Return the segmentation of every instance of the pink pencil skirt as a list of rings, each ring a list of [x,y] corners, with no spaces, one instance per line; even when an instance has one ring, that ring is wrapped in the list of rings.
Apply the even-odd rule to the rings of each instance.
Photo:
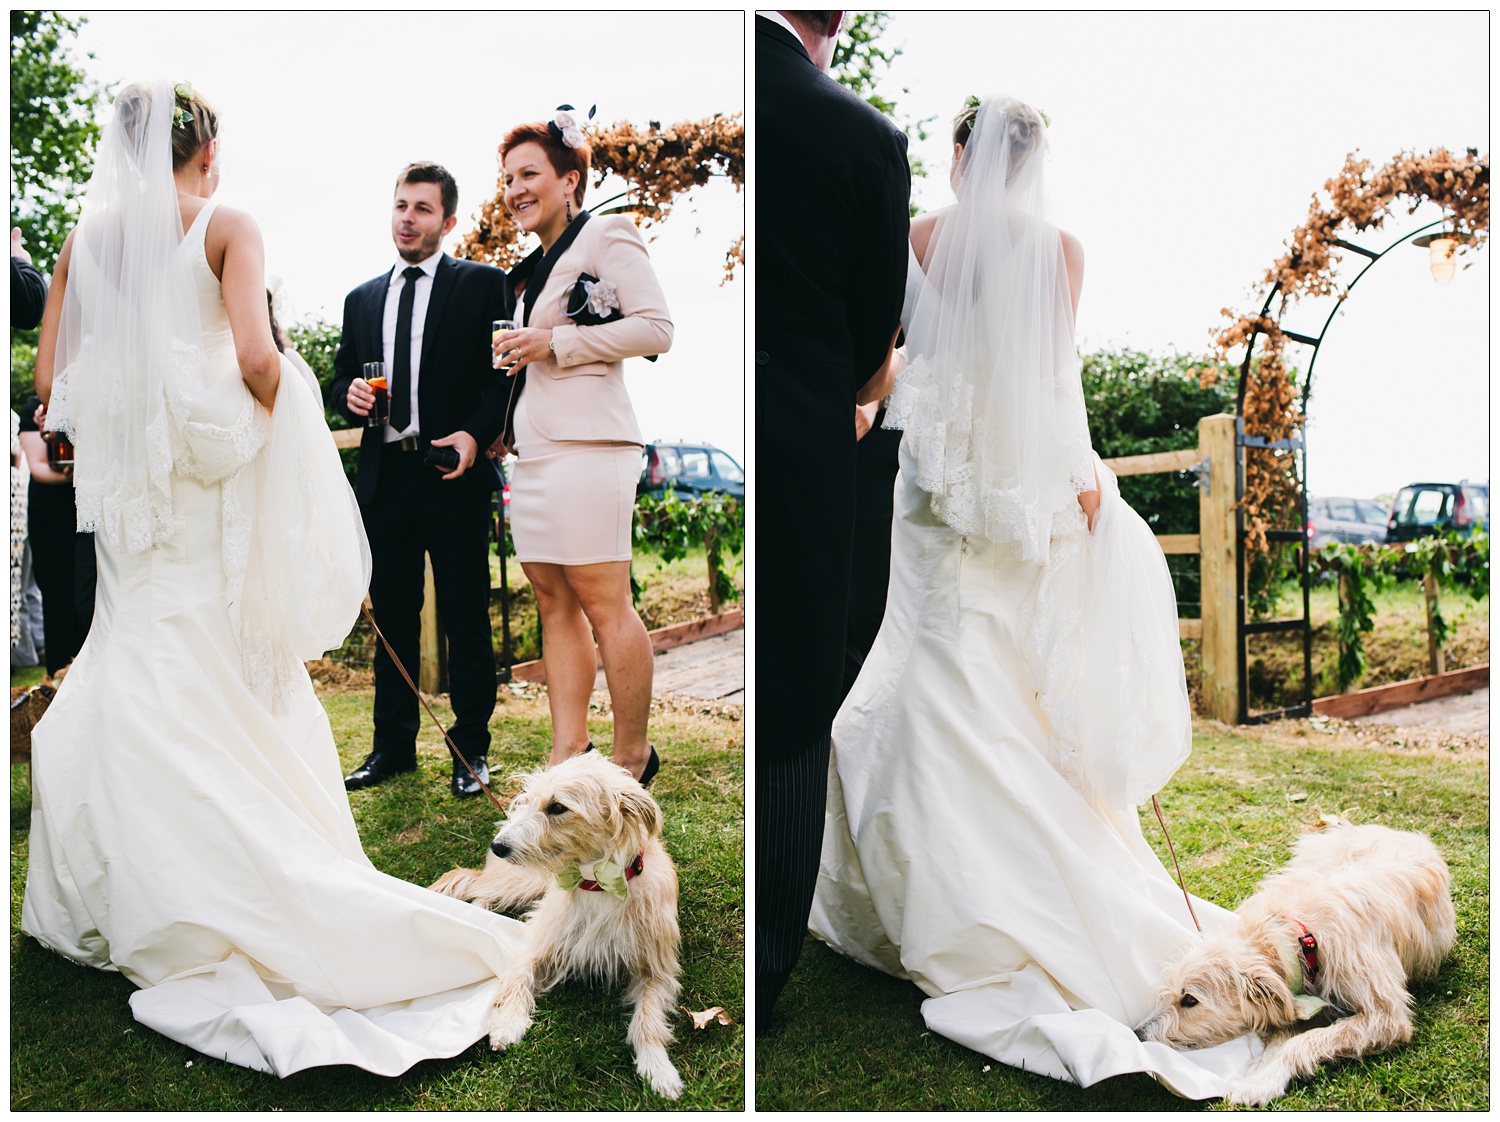
[[[519,561],[575,565],[630,560],[633,508],[641,467],[642,446],[636,443],[608,441],[553,441],[541,435],[530,421],[526,395],[522,392],[514,417],[517,459],[511,482],[510,516],[513,541]]]

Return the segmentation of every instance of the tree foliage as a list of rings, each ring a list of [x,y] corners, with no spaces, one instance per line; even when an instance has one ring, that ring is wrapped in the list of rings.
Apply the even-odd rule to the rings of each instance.
[[[45,274],[51,271],[65,237],[77,219],[82,194],[90,176],[99,127],[94,118],[100,96],[106,92],[90,79],[74,58],[73,46],[84,19],[71,19],[56,12],[11,11],[10,87],[11,105],[11,221],[22,228],[27,246],[36,264]]]
[[[1210,360],[1180,355],[1161,357],[1129,349],[1106,349],[1083,356],[1082,381],[1093,446],[1102,459],[1197,447],[1199,418],[1234,410],[1232,384],[1220,377],[1204,376],[1212,367]],[[1194,474],[1187,471],[1123,477],[1119,481],[1122,497],[1137,510],[1157,534],[1190,534],[1199,532],[1199,495]],[[1168,559],[1182,616],[1198,617],[1201,589],[1198,557],[1172,554]]]
[[[879,43],[889,28],[890,13],[882,11],[868,12],[847,12],[836,43],[829,72],[830,76],[893,120],[911,138],[924,141],[929,137],[926,128],[936,117],[914,118],[898,109],[897,101],[879,88],[894,60],[904,52],[901,47],[887,48]],[[908,154],[912,176],[926,176],[926,168],[920,157]],[[909,94],[909,87],[899,87],[900,95]]]

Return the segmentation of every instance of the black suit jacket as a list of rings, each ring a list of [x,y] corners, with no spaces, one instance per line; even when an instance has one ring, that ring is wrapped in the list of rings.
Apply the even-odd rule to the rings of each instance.
[[[21,258],[11,256],[11,327],[21,329],[31,329],[37,327],[43,315],[48,289],[46,280],[35,266]]]
[[[800,42],[776,23],[756,18],[757,256],[755,347],[757,546],[755,558],[760,696],[756,750],[762,757],[805,750],[828,729],[840,700],[856,494],[855,391],[877,371],[897,326],[904,296],[910,188],[905,135],[878,111],[816,69]]]
[[[418,402],[422,437],[430,441],[463,429],[475,438],[480,450],[474,467],[445,485],[480,498],[495,488],[495,476],[482,457],[485,450],[502,431],[507,381],[492,368],[491,333],[493,319],[513,317],[514,301],[505,273],[491,266],[452,258],[444,253],[435,272],[424,325],[418,380]],[[357,287],[346,297],[342,334],[329,391],[331,403],[357,426],[365,420],[347,410],[347,394],[352,379],[362,376],[363,363],[383,360],[382,324],[390,275],[389,270]],[[373,501],[379,470],[383,428],[367,428],[361,444],[355,492],[362,505]]]

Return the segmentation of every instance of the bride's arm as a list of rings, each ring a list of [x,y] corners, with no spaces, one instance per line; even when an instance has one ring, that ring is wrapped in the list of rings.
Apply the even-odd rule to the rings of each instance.
[[[257,225],[247,213],[222,208],[211,217],[208,234],[210,262],[216,257],[213,241],[222,245],[221,291],[228,315],[242,377],[256,400],[269,411],[274,407],[281,371],[281,357],[272,336],[266,306],[263,241]]]
[[[1081,293],[1084,270],[1084,258],[1082,246],[1076,237],[1062,230],[1061,235],[1062,249],[1070,293],[1072,312],[1075,318]],[[1080,493],[1078,499],[1091,531],[1100,501],[1099,483],[1095,472],[1095,489]]]
[[[70,232],[64,242],[54,270],[40,326],[34,375],[36,393],[44,404],[50,402],[50,392],[55,373],[54,369],[61,312],[66,288],[74,234]]]
[[[895,349],[895,343],[900,334],[901,329],[899,325],[890,342],[885,359],[877,372],[856,392],[856,405],[865,405],[878,401],[889,394],[892,390],[895,378],[905,364],[904,356]]]

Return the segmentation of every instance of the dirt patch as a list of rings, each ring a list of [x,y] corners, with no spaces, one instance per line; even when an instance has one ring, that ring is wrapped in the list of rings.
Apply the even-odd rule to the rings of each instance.
[[[1488,757],[1489,739],[1487,733],[1456,733],[1417,727],[1400,728],[1362,721],[1358,723],[1315,715],[1311,718],[1280,720],[1252,726],[1228,726],[1212,721],[1195,721],[1195,728],[1217,730],[1266,743],[1288,747],[1324,747],[1336,749],[1376,749],[1408,755],[1449,758],[1471,762],[1485,762]]]

